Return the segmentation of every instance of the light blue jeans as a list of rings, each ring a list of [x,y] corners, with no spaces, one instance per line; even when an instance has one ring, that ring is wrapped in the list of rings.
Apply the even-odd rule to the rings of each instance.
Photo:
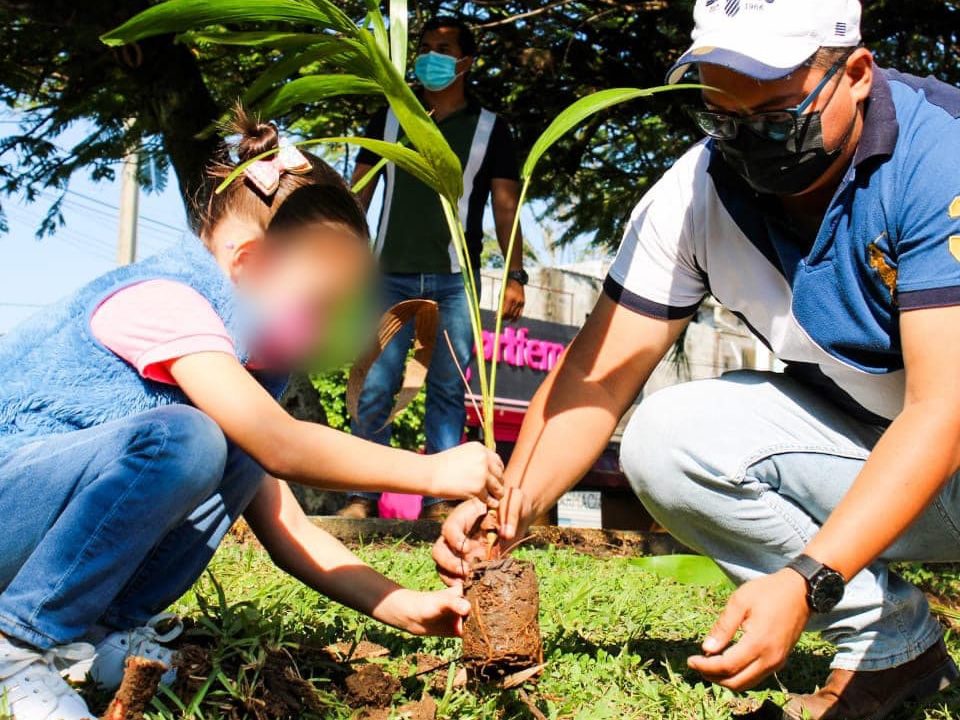
[[[854,419],[810,389],[780,374],[736,371],[717,380],[700,381],[668,388],[643,401],[631,420],[622,442],[621,460],[634,490],[655,519],[686,545],[715,559],[736,584],[779,570],[804,549],[851,486],[884,428]],[[876,562],[849,582],[843,601],[829,614],[813,617],[809,629],[818,631],[838,646],[832,668],[869,671],[896,667],[919,656],[942,637],[942,628],[931,615],[923,593],[888,570],[888,561],[960,562],[960,484],[955,476],[924,515]]]
[[[457,364],[465,371],[472,358],[473,340],[468,307],[461,274],[384,274],[381,280],[381,297],[384,311],[402,301],[413,299],[434,300],[438,305],[440,320],[436,345],[427,375],[424,427],[427,453],[441,452],[461,444],[466,421],[465,388]],[[370,369],[358,403],[358,417],[352,421],[351,429],[354,435],[385,445],[390,443],[392,427],[384,427],[403,379],[406,361],[413,341],[413,326],[409,323],[394,338]],[[373,501],[379,498],[379,493],[357,493]],[[444,334],[448,335],[457,357],[452,356]],[[440,501],[434,498],[424,498],[424,507]]]
[[[44,437],[0,459],[0,515],[4,520],[4,532],[0,534],[0,633],[45,650],[80,638],[96,623],[123,630],[140,625],[183,594],[202,573],[226,532],[253,499],[265,474],[249,456],[227,442],[220,428],[208,417],[191,406],[173,405],[85,430]]]

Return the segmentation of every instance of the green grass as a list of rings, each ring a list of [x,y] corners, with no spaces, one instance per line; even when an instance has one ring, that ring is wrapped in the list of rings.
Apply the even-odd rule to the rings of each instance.
[[[567,550],[520,550],[518,556],[535,562],[540,576],[542,603],[541,619],[548,667],[539,684],[528,693],[549,718],[728,718],[740,697],[702,682],[685,668],[685,659],[712,623],[727,591],[680,585],[654,576],[632,564],[630,558],[596,559]],[[254,699],[269,680],[269,656],[281,650],[321,692],[313,708],[296,713],[301,717],[345,718],[358,717],[334,692],[333,679],[340,671],[316,651],[332,642],[366,639],[388,647],[391,657],[375,660],[403,680],[403,690],[395,698],[395,707],[419,698],[424,684],[413,675],[404,658],[415,653],[430,653],[455,661],[460,647],[456,640],[414,638],[384,627],[323,598],[278,571],[256,546],[229,543],[220,550],[207,575],[174,609],[197,622],[192,634],[211,646],[214,669],[180,699],[169,693],[158,698],[151,718],[205,718],[270,716]],[[434,692],[442,718],[487,720],[531,717],[515,695],[506,692],[451,689]],[[805,636],[787,669],[765,689],[750,693],[749,697],[781,699],[781,688],[806,692],[826,675],[831,648],[813,636]],[[438,587],[427,547],[396,546],[362,549],[361,556],[400,582],[422,589]],[[926,709],[906,710],[902,717],[941,719],[960,717],[960,693],[946,694]],[[911,569],[912,576],[942,595],[959,587],[957,572],[945,576]],[[950,638],[952,650],[960,654],[960,642]]]

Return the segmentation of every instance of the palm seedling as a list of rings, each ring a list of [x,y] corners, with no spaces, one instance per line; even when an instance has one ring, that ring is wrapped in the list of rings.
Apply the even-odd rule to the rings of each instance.
[[[372,181],[386,163],[393,163],[438,193],[462,273],[474,340],[480,396],[480,419],[484,443],[495,450],[494,404],[508,263],[504,264],[490,364],[485,361],[480,298],[458,208],[463,191],[463,171],[459,160],[406,81],[408,38],[407,0],[389,0],[389,22],[381,12],[379,0],[366,0],[367,14],[359,21],[352,20],[331,0],[170,0],[148,9],[102,37],[107,45],[125,45],[158,34],[177,33],[182,41],[198,46],[216,45],[274,51],[279,59],[246,91],[242,102],[269,118],[288,115],[298,107],[346,95],[382,95],[399,120],[404,140],[396,143],[360,137],[334,137],[305,140],[298,145],[346,143],[370,149],[383,159],[357,186],[356,190]],[[498,603],[496,608],[488,607],[482,598],[471,597],[484,639],[477,641],[477,664],[498,674],[539,663],[539,628],[524,653],[517,654],[513,640],[531,635],[530,612],[516,621],[527,625],[518,628],[505,621],[514,613]],[[554,144],[593,115],[618,104],[671,89],[700,87],[693,85],[646,88],[618,88],[603,90],[578,100],[558,115],[534,144],[522,168],[520,208],[526,200],[537,165]],[[473,586],[480,596],[485,586],[521,582],[517,595],[531,595],[530,574],[509,558],[493,564],[498,577],[477,578]],[[506,256],[511,257],[521,223],[517,211]],[[502,631],[502,641],[488,637],[492,622]],[[221,189],[238,177],[246,167],[241,165],[226,179]],[[536,622],[536,597],[527,598],[533,618]],[[491,549],[496,539],[495,529],[490,538]],[[535,575],[531,592],[536,592]]]

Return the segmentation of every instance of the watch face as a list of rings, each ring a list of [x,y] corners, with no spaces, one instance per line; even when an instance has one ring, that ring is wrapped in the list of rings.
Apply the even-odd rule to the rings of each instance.
[[[811,584],[810,595],[811,604],[814,610],[819,613],[825,613],[831,611],[843,598],[845,586],[842,576],[831,570],[827,570],[814,579]]]

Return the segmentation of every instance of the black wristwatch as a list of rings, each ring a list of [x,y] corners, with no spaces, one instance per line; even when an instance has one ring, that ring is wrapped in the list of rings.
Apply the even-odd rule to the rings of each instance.
[[[507,276],[509,280],[513,280],[519,283],[524,286],[528,285],[529,280],[529,276],[526,270],[521,269],[517,270],[509,271]]]
[[[807,581],[807,601],[810,608],[817,613],[827,613],[834,609],[843,597],[845,588],[845,581],[842,575],[833,569],[802,553],[786,566],[798,573]]]

